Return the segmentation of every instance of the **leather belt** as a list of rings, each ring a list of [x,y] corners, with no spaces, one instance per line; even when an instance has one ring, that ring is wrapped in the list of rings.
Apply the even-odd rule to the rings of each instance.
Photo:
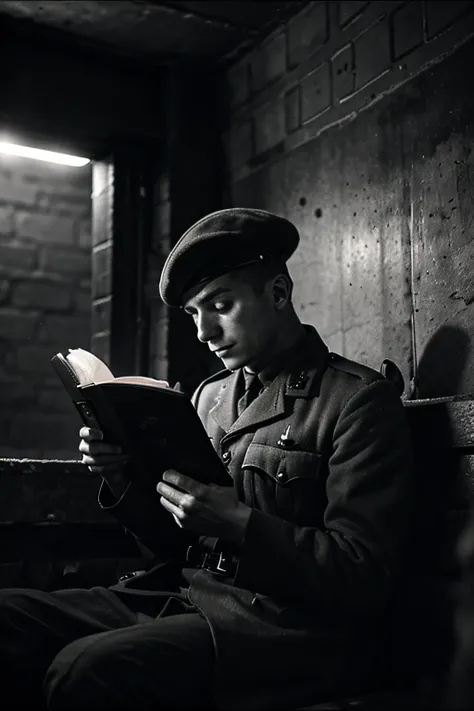
[[[195,545],[191,545],[187,548],[186,555],[186,561],[193,567],[205,569],[219,574],[233,577],[236,573],[238,565],[238,558],[231,554],[226,553],[223,551],[209,552],[205,552],[199,547]]]

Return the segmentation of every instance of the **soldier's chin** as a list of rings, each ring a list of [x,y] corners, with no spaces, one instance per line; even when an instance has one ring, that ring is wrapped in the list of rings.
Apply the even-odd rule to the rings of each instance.
[[[244,366],[246,362],[245,359],[229,352],[228,354],[223,354],[219,356],[224,366],[229,370],[236,370]]]

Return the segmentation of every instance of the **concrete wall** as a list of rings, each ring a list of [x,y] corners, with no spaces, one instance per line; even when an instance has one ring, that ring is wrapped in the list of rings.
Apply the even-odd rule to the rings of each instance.
[[[90,317],[91,307],[90,284],[91,258],[90,254],[91,234],[90,216],[91,172],[90,166],[78,169],[0,155],[0,457],[77,457],[79,419],[56,377],[49,362],[52,355],[69,347],[90,347]]]
[[[471,190],[474,104],[471,88],[471,68],[474,62],[474,2],[412,2],[313,2],[287,25],[229,69],[227,86],[229,105],[224,141],[227,151],[228,204],[252,205],[269,209],[292,218],[301,231],[301,247],[289,265],[295,280],[295,305],[303,320],[316,326],[332,349],[377,368],[384,357],[393,358],[402,368],[406,381],[419,377],[419,396],[473,392],[472,342],[474,335],[474,300],[472,283],[474,207]]]

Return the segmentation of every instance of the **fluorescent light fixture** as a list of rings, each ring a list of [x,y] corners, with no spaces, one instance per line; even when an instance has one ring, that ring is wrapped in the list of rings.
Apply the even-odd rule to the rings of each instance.
[[[90,159],[51,151],[29,147],[7,142],[0,142],[0,153],[5,154],[29,158],[58,164],[76,167],[82,167],[90,163]]]

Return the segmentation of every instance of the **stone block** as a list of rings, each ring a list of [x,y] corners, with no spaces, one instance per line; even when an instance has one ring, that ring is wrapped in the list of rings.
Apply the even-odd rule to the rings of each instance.
[[[387,18],[383,18],[354,40],[355,70],[355,90],[359,89],[385,72],[391,66],[389,26]]]
[[[92,170],[91,163],[81,168],[32,160],[28,158],[24,158],[9,156],[2,156],[2,159],[10,160],[9,170],[12,174],[20,179],[26,184],[34,185],[42,189],[49,188],[62,193],[68,192],[75,193],[82,190],[90,192],[91,176]]]
[[[34,183],[25,182],[15,169],[15,165],[12,165],[10,169],[6,169],[4,158],[11,158],[8,156],[1,156],[0,169],[0,192],[1,200],[5,203],[14,206],[18,206],[25,207],[34,206],[36,199],[37,185]]]
[[[412,0],[396,10],[391,17],[392,32],[393,59],[397,60],[406,55],[423,43],[423,9],[421,0]]]
[[[112,298],[111,296],[106,298],[95,301],[92,304],[92,311],[91,330],[93,334],[109,331],[111,327],[111,320]]]
[[[37,338],[38,343],[43,344],[63,344],[67,348],[73,348],[80,347],[87,348],[89,343],[90,337],[91,319],[76,315],[64,316],[47,314],[40,317]]]
[[[15,307],[55,311],[59,312],[68,310],[71,306],[72,301],[69,286],[63,283],[36,279],[31,279],[28,281],[21,281],[13,288],[12,295],[12,303]]]
[[[92,304],[92,294],[90,288],[84,289],[78,288],[73,291],[73,301],[75,310],[81,314],[91,314]]]
[[[44,453],[44,458],[48,458],[47,452],[54,448],[65,450],[70,446],[72,453],[77,453],[78,441],[78,420],[72,411],[71,417],[66,417],[62,414],[34,413],[22,413],[13,417],[10,430],[10,442],[12,446],[20,449],[29,448],[35,448]]]
[[[10,342],[27,341],[35,338],[38,322],[38,315],[23,312],[12,308],[5,307],[0,309],[0,339],[8,340]]]
[[[58,215],[70,216],[81,219],[90,217],[91,209],[91,199],[89,195],[84,196],[80,193],[76,194],[74,193],[62,195],[58,192],[38,191],[35,206],[41,211],[48,211]]]
[[[279,34],[271,38],[255,50],[251,62],[251,82],[253,92],[259,92],[284,74],[286,69],[286,36],[284,32],[280,32]]]
[[[255,112],[255,153],[258,155],[270,149],[282,141],[285,137],[286,129],[285,122],[286,118],[285,113],[285,104],[283,98],[279,98],[268,103]]]
[[[97,334],[93,333],[91,339],[91,351],[108,365],[110,362],[110,333],[101,333]]]
[[[308,7],[303,10],[294,18],[289,23],[287,28],[288,60],[288,64],[289,68],[293,68],[306,59],[309,55],[320,47],[327,41],[329,34],[328,12],[326,2],[311,2]]]
[[[43,249],[41,257],[41,268],[43,272],[69,276],[86,277],[90,275],[92,267],[91,262],[91,254],[75,249],[64,249],[52,247],[48,247]]]
[[[18,270],[30,273],[37,266],[37,250],[36,246],[29,244],[10,243],[6,244],[0,244],[0,271]]]
[[[11,290],[11,284],[9,280],[7,279],[0,279],[0,304],[4,304],[9,298]]]
[[[109,241],[112,237],[112,196],[110,191],[105,191],[93,196],[92,203],[92,243],[94,247]]]
[[[105,192],[109,193],[113,188],[114,173],[113,166],[111,163],[104,161],[98,161],[94,163],[92,171],[92,197],[94,198]]]
[[[301,80],[301,105],[302,123],[320,114],[331,106],[331,76],[329,63],[325,62]]]
[[[60,385],[56,388],[47,388],[40,391],[37,403],[37,408],[40,412],[51,413],[63,412],[71,415],[75,410],[70,398],[64,388]],[[78,415],[77,424],[78,432],[80,427],[80,421]]]
[[[2,404],[2,408],[20,407],[36,405],[35,403],[36,397],[34,388],[26,383],[23,378],[13,377],[11,379],[0,382]]]
[[[64,170],[62,175],[58,175],[61,184],[67,184],[68,188],[72,188],[76,193],[81,192],[87,192],[90,198],[92,187],[92,178],[94,162],[88,164],[79,168],[75,167],[61,166]]]
[[[87,249],[92,246],[92,226],[90,218],[86,218],[81,220],[76,223],[76,242],[80,248]]]
[[[92,298],[95,299],[110,295],[112,288],[112,276],[111,274],[113,249],[111,243],[94,248],[92,256]]]
[[[246,102],[250,97],[250,64],[247,56],[244,59],[234,64],[228,71],[226,76],[227,80],[227,85],[228,97],[231,108],[236,108]]]
[[[474,9],[474,3],[469,0],[462,1],[452,0],[449,2],[441,2],[438,0],[428,0],[426,3],[426,14],[427,36],[431,39],[456,22],[467,12]]]
[[[70,245],[74,244],[75,219],[70,216],[60,216],[55,214],[32,211],[18,210],[15,215],[16,229],[17,237],[34,241],[40,243],[50,243]]]
[[[53,371],[50,361],[51,357],[56,353],[55,349],[45,343],[40,345],[23,345],[18,349],[14,358],[9,358],[9,366],[15,373],[24,373],[26,378],[30,379],[31,374],[36,373],[43,374],[41,373],[49,374]]]
[[[232,126],[227,134],[225,143],[229,168],[231,173],[247,163],[253,157],[254,151],[254,126],[252,118],[239,124]]]
[[[360,17],[365,8],[369,4],[367,1],[353,0],[342,0],[338,2],[339,8],[339,23],[341,27],[343,27],[352,21]]]
[[[301,123],[300,98],[300,85],[296,85],[286,92],[285,96],[286,132],[290,133],[298,129]]]
[[[13,206],[9,205],[0,205],[0,235],[2,236],[9,237],[13,235],[14,231],[14,210]]]
[[[331,59],[332,65],[332,74],[333,96],[335,102],[340,101],[354,92],[355,83],[354,68],[354,59],[353,46],[348,44],[337,52]]]

